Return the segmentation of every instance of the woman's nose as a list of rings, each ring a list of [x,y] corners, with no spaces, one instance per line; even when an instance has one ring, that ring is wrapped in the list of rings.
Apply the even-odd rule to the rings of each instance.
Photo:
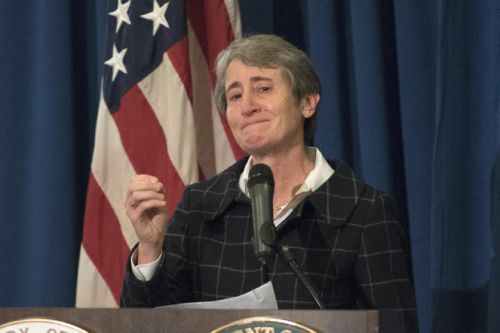
[[[243,114],[248,115],[258,110],[258,105],[252,93],[247,93],[242,96],[242,110]]]

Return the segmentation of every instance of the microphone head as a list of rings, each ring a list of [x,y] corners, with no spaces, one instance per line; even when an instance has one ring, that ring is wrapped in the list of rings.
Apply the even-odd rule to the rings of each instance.
[[[273,175],[271,169],[265,164],[260,164],[253,165],[249,172],[248,186],[251,187],[256,184],[265,183],[266,183],[272,187],[274,187],[274,182]]]

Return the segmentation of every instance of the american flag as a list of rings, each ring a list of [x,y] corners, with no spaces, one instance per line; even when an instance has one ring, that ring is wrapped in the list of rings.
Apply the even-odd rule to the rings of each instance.
[[[107,54],[102,81],[102,90],[96,127],[95,144],[89,180],[78,275],[76,307],[118,307],[125,265],[131,248],[137,241],[133,228],[126,215],[124,205],[127,186],[133,175],[145,173],[157,176],[166,187],[169,216],[173,213],[185,185],[212,176],[244,155],[233,139],[224,118],[216,111],[212,94],[215,81],[213,66],[217,53],[242,32],[237,0],[117,0],[116,9],[109,13]]]

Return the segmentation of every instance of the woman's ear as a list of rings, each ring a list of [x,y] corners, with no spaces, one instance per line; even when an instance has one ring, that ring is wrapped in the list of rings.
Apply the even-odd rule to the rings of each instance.
[[[305,118],[309,118],[313,116],[316,111],[320,98],[320,95],[316,93],[317,94],[312,94],[306,95],[303,99],[303,104],[302,113],[304,117]]]

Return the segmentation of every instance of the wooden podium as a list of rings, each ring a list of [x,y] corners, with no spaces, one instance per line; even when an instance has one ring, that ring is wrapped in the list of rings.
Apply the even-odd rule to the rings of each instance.
[[[216,310],[172,309],[100,309],[90,308],[86,309],[72,308],[0,308],[0,326],[8,322],[28,318],[47,318],[65,322],[79,327],[90,332],[208,332],[238,320],[253,317],[269,317],[291,321],[305,326],[318,332],[331,333],[341,332],[358,333],[386,333],[399,332],[399,320],[397,315],[392,311],[358,310],[241,310]]]

